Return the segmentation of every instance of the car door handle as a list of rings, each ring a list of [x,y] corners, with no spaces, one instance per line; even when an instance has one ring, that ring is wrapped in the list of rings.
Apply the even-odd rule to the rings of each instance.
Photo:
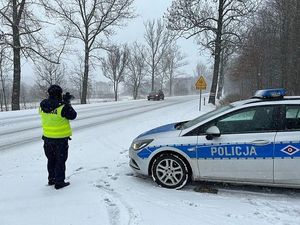
[[[256,140],[251,142],[249,143],[251,144],[259,146],[262,146],[270,144],[270,141],[266,140]]]

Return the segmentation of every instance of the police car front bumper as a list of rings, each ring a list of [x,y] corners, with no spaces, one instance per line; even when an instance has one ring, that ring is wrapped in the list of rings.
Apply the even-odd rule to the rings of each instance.
[[[141,158],[137,155],[139,151],[136,151],[131,148],[129,150],[129,156],[130,160],[129,164],[130,166],[136,173],[148,176],[149,175],[148,170],[150,159],[148,158],[141,159],[143,158]]]

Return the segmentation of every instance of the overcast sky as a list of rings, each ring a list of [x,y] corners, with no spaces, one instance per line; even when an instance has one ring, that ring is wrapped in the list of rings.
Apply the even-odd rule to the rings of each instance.
[[[145,21],[154,19],[161,18],[171,4],[173,0],[135,0],[135,4],[136,14],[138,14],[138,17],[127,22],[127,26],[120,29],[117,33],[112,39],[115,43],[132,43],[135,41],[144,42],[144,30],[145,32],[144,23]],[[202,54],[202,56],[198,50],[200,47],[195,44],[193,39],[187,40],[181,37],[178,42],[182,52],[186,54],[187,58],[185,59],[190,63],[181,70],[187,75],[193,75],[193,71],[199,61],[204,63],[208,63],[209,61],[208,57]],[[27,83],[32,83],[33,72],[28,63],[25,63],[22,68],[23,80]],[[105,77],[99,77],[98,75],[93,77],[97,80],[108,81]],[[91,71],[92,74],[99,74],[99,71]]]
[[[144,23],[145,21],[154,19],[161,18],[171,4],[173,0],[136,0],[135,2],[136,12],[139,16],[133,20],[129,21],[126,27],[122,28],[114,38],[114,40],[122,42],[134,42],[135,40],[143,42],[144,37],[144,30],[145,32]],[[193,39],[187,39],[181,38],[178,42],[179,46],[181,47],[181,51],[187,55],[187,60],[189,63],[189,65],[185,66],[183,70],[188,75],[193,75],[193,71],[198,61],[205,63],[209,62],[208,56],[203,54],[201,55],[199,51],[198,52],[199,47],[195,43]]]

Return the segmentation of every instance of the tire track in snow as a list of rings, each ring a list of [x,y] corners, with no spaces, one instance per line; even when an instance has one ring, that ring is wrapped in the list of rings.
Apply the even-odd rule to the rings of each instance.
[[[107,207],[107,209],[109,216],[110,225],[119,225],[120,223],[120,210],[118,206],[114,203],[112,202],[110,198],[104,198],[104,201]]]
[[[100,190],[103,194],[101,199],[106,206],[109,218],[110,225],[140,225],[140,216],[138,212],[127,202],[122,198],[121,194],[117,192],[112,188],[110,183],[105,179],[101,179],[96,181],[95,187]],[[98,167],[87,169],[82,168],[84,167],[79,167],[73,171],[70,175],[66,177],[67,180],[74,176],[87,173],[94,172],[100,172],[101,178],[107,177],[110,179],[115,180],[119,178],[119,174],[110,175],[110,172],[109,167]],[[128,216],[128,221],[124,221],[124,217]]]
[[[101,191],[105,193],[103,200],[106,204],[109,215],[110,225],[124,225],[122,224],[131,225],[139,225],[140,219],[139,213],[135,211],[135,209],[128,203],[124,200],[123,200],[121,195],[113,189],[110,186],[109,182],[102,180],[98,181],[98,182],[103,184],[96,184],[95,187],[96,187]],[[125,210],[128,212],[124,212],[128,215],[128,222],[126,223],[122,223],[121,216],[122,218],[122,211],[123,211]]]

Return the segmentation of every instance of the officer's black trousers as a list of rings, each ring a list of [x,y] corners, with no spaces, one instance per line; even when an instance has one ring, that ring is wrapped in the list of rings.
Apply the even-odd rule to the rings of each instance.
[[[44,141],[44,149],[46,156],[48,160],[47,166],[48,172],[48,180],[53,182],[53,180],[56,184],[64,182],[65,178],[65,172],[66,168],[65,163],[68,157],[68,140],[67,138],[63,139],[55,139],[45,138]]]

